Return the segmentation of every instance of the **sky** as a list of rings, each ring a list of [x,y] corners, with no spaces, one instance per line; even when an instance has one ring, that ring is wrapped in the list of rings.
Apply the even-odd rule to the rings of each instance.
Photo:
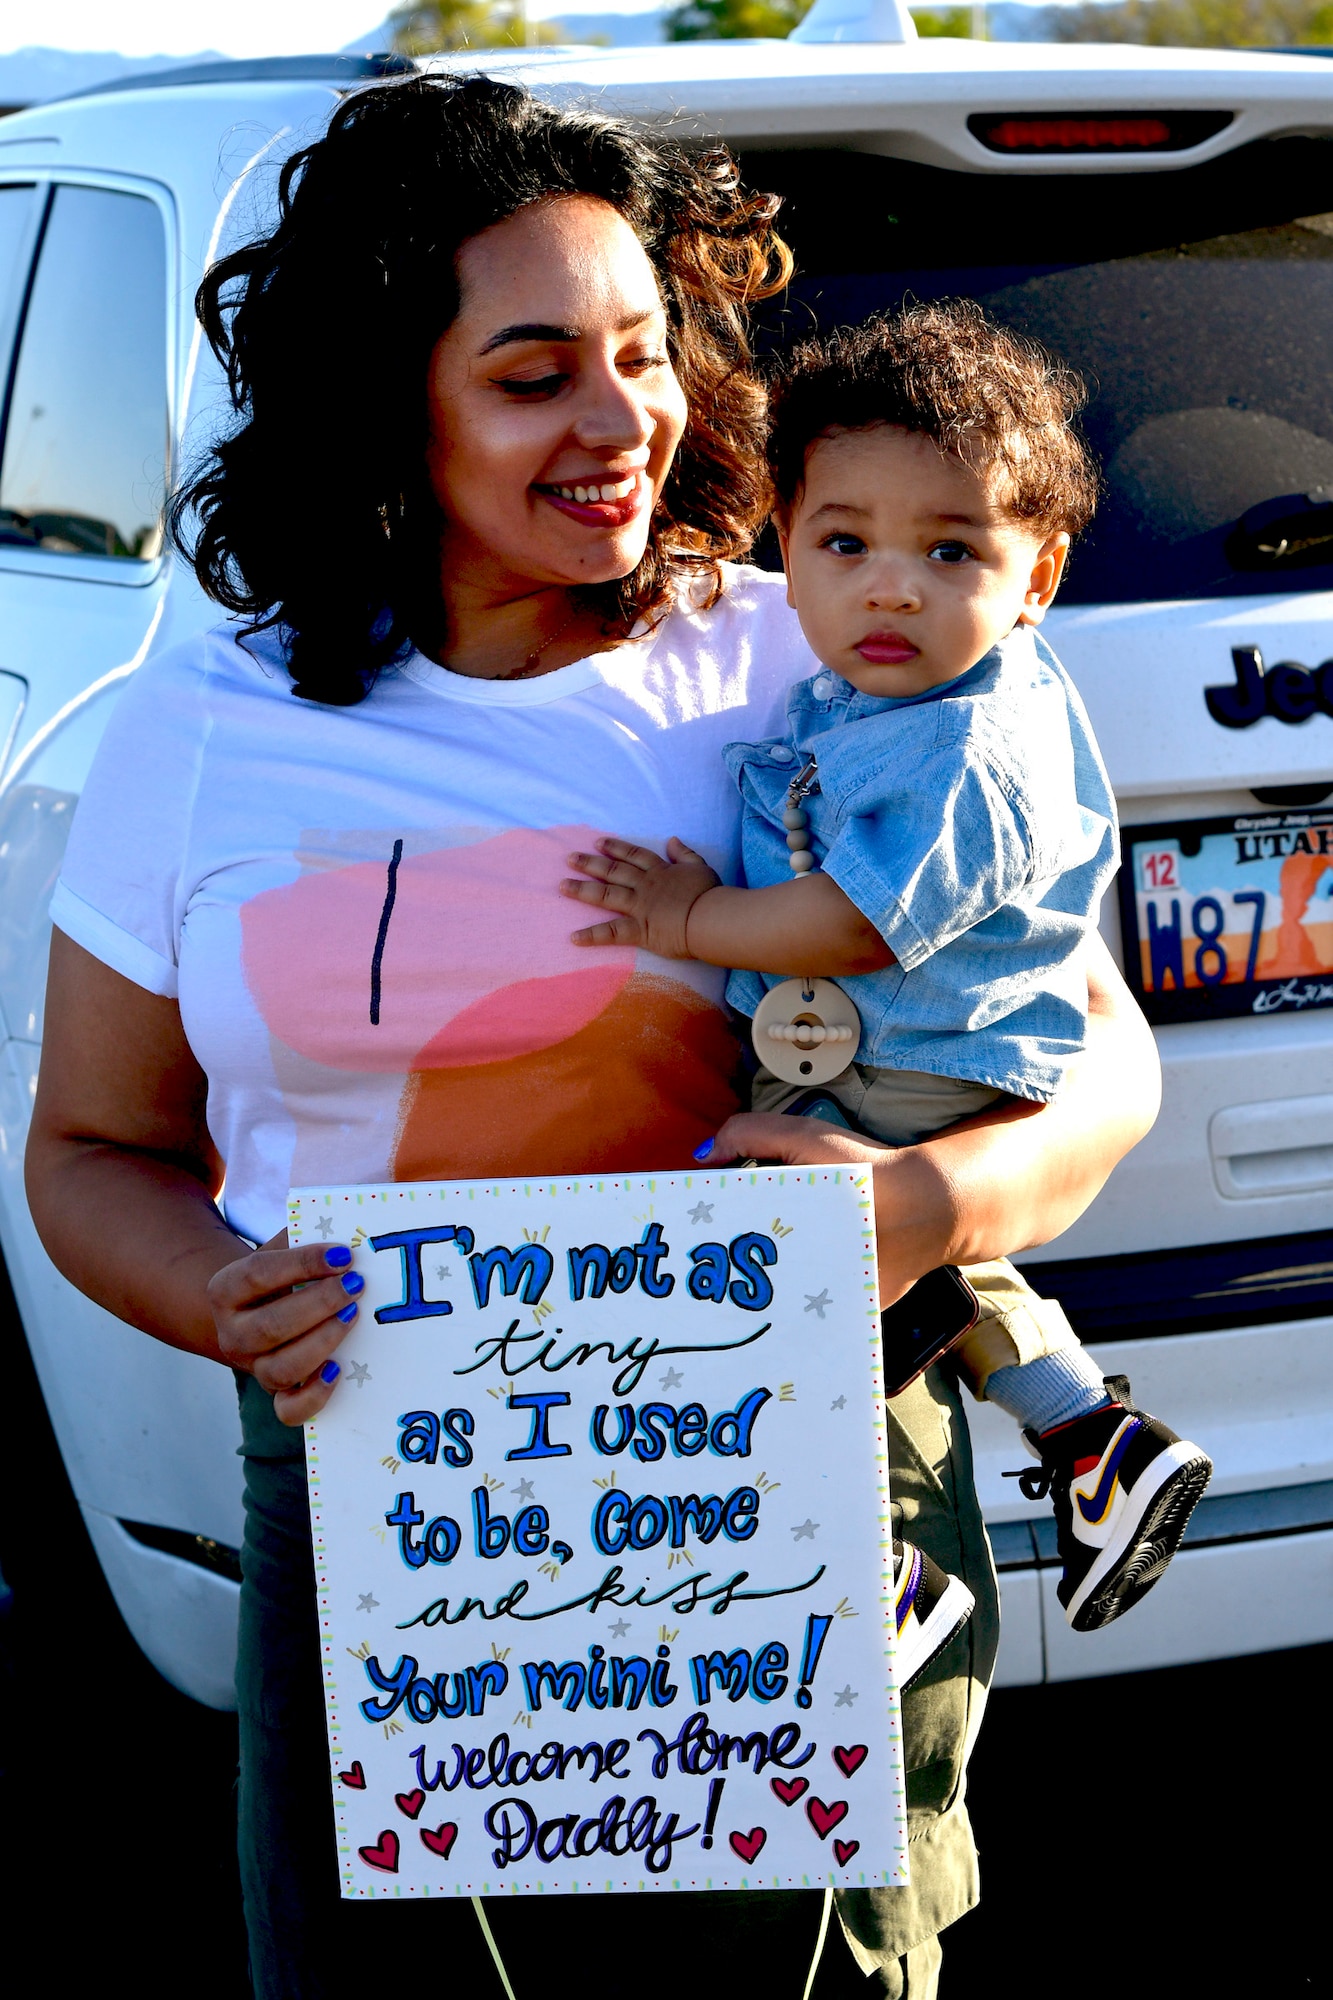
[[[387,15],[390,0],[61,0],[58,6],[31,0],[0,0],[0,54],[33,45],[79,51],[114,51],[131,56],[217,51],[230,57],[252,57],[336,50],[367,36]],[[636,11],[660,4],[660,0],[580,0],[574,11]],[[533,18],[558,12],[555,0],[532,0]]]

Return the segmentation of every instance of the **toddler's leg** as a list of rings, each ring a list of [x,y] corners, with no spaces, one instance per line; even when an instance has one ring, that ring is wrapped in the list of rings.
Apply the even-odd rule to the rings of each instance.
[[[1040,1297],[1006,1259],[965,1268],[962,1274],[977,1293],[982,1308],[977,1324],[955,1350],[974,1395],[996,1403],[1026,1428],[1042,1433],[1109,1404],[1101,1372],[1084,1351],[1059,1304]]]
[[[1125,1377],[1105,1378],[1079,1343],[1058,1303],[1040,1298],[1012,1266],[1002,1261],[965,1270],[983,1305],[978,1324],[956,1350],[975,1392],[1015,1415],[1041,1464],[1020,1475],[1026,1498],[1052,1497],[1063,1576],[1056,1589],[1071,1627],[1082,1631],[1099,1629],[1133,1606],[1161,1577],[1183,1538],[1191,1513],[1211,1477],[1212,1465],[1205,1452],[1135,1406]]]

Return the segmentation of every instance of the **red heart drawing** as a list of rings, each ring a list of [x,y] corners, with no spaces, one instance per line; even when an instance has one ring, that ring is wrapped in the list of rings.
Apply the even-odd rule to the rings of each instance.
[[[832,1752],[834,1760],[845,1777],[850,1778],[857,1770],[868,1755],[867,1745],[856,1745],[851,1747],[836,1746]]]
[[[362,1847],[357,1851],[368,1866],[387,1872],[397,1872],[399,1859],[399,1837],[393,1830],[383,1830],[376,1845]]]
[[[359,1790],[364,1789],[366,1782],[362,1764],[357,1759],[348,1771],[336,1773],[340,1782],[349,1788]]]
[[[809,1820],[821,1839],[826,1838],[829,1833],[846,1815],[849,1809],[847,1803],[843,1801],[828,1805],[813,1796],[807,1804],[806,1810]]]
[[[808,1788],[808,1781],[803,1778],[797,1777],[790,1780],[775,1779],[771,1780],[771,1788],[777,1797],[787,1806],[793,1805]]]
[[[753,1828],[748,1835],[734,1832],[729,1835],[729,1843],[736,1854],[747,1863],[753,1863],[766,1842],[766,1830],[759,1828]]]
[[[442,1858],[447,1859],[457,1834],[458,1829],[456,1823],[445,1823],[433,1832],[427,1828],[420,1829],[420,1838],[425,1847]]]
[[[833,1844],[836,1858],[839,1866],[845,1866],[859,1849],[860,1841],[850,1841],[836,1840]]]
[[[417,1789],[409,1793],[395,1795],[395,1801],[401,1811],[410,1819],[415,1820],[420,1812],[425,1801],[425,1792]]]

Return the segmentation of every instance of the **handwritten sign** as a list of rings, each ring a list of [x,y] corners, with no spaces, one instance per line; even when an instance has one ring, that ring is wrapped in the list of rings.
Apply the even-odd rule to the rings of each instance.
[[[365,1287],[335,1396],[305,1434],[334,1794],[344,1897],[884,1885],[907,1880],[892,1643],[892,1567],[869,1170],[787,1169],[606,1179],[294,1190],[289,1204],[291,1240],[349,1243]]]

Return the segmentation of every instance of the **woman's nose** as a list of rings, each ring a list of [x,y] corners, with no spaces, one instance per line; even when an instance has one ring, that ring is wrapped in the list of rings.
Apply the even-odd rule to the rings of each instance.
[[[583,390],[573,428],[579,443],[587,449],[632,450],[646,445],[655,433],[656,421],[637,384],[608,369],[588,372],[584,379]]]

